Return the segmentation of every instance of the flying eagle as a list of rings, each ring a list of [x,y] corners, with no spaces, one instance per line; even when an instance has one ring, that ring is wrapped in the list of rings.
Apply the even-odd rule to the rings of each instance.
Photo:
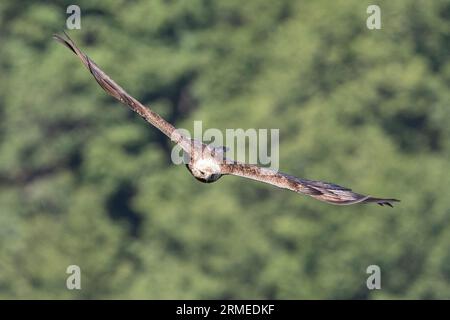
[[[130,108],[148,122],[157,128],[174,142],[179,145],[190,158],[186,166],[190,173],[198,180],[205,183],[215,182],[224,175],[233,175],[251,179],[266,183],[285,189],[310,196],[318,200],[337,205],[349,205],[359,203],[375,203],[392,207],[392,203],[400,200],[389,198],[378,198],[353,192],[351,189],[330,183],[299,178],[255,165],[242,163],[225,158],[225,149],[214,147],[184,136],[173,126],[156,113],[143,105],[136,99],[130,95],[95,64],[96,63],[79,49],[65,32],[65,37],[55,34],[53,38],[73,51],[90,72],[101,87],[109,94]]]

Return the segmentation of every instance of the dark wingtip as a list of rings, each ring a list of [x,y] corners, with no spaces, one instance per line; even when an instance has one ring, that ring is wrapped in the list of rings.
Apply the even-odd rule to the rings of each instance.
[[[390,202],[400,202],[400,200],[396,199],[377,199],[376,203],[380,205],[381,206],[387,205],[388,206],[392,208],[394,207],[392,203]]]
[[[64,35],[65,35],[66,39],[60,35],[55,33],[52,37],[53,37],[53,39],[61,43],[67,47],[76,54],[76,52],[73,47],[71,43],[68,41],[71,41],[70,37],[68,35],[65,31],[63,31]]]

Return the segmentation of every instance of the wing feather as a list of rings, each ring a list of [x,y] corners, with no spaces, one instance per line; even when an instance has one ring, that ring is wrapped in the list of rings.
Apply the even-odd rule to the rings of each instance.
[[[185,151],[189,152],[190,148],[190,140],[186,138],[176,130],[176,128],[162,118],[160,115],[143,105],[136,99],[130,95],[120,86],[114,81],[91,59],[79,49],[71,38],[64,32],[65,37],[55,34],[53,38],[67,47],[73,52],[74,52],[81,61],[94,77],[98,84],[109,94],[126,105],[131,109],[138,114],[145,120],[157,128],[173,141],[179,144]]]
[[[229,174],[251,179],[277,186],[277,187],[290,190],[302,194],[310,196],[318,200],[337,205],[349,205],[359,203],[364,203],[373,202],[382,206],[387,205],[393,207],[392,202],[397,202],[400,200],[394,199],[377,198],[353,192],[351,189],[331,183],[298,178],[290,175],[253,165],[234,162],[235,163],[225,163],[221,165],[221,172],[225,175]]]

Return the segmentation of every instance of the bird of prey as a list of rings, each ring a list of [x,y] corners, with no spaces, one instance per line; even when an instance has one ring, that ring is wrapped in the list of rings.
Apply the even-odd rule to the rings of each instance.
[[[65,36],[53,35],[54,39],[66,46],[77,56],[93,76],[99,85],[109,94],[130,108],[180,146],[189,157],[186,166],[190,173],[198,180],[205,183],[215,182],[224,175],[233,175],[251,179],[310,196],[318,200],[337,205],[348,205],[360,203],[376,203],[382,206],[387,205],[391,207],[393,202],[400,201],[392,198],[379,198],[353,192],[351,189],[331,183],[298,178],[293,176],[255,165],[242,163],[225,158],[225,148],[216,148],[196,140],[185,137],[173,126],[155,112],[141,104],[138,100],[130,95],[104,72],[100,68],[97,64],[79,49],[65,32]]]

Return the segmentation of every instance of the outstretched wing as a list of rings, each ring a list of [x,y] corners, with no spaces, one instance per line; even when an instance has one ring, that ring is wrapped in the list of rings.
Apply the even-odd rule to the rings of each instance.
[[[400,200],[392,199],[377,198],[353,192],[351,189],[334,184],[320,181],[316,181],[299,178],[254,165],[237,163],[225,163],[221,165],[221,173],[234,175],[243,177],[274,185],[280,188],[287,189],[292,191],[310,196],[318,200],[337,205],[349,205],[359,203],[364,203],[373,202],[382,206],[385,205],[392,207],[392,202],[397,202]]]
[[[55,34],[53,38],[67,47],[77,55],[77,56],[90,72],[101,87],[109,94],[132,109],[148,122],[157,128],[173,141],[179,144],[185,151],[189,152],[190,148],[190,140],[181,135],[172,125],[163,119],[160,115],[141,104],[139,101],[130,95],[121,87],[116,83],[104,72],[100,68],[97,64],[79,49],[71,38],[64,32],[65,37]]]

